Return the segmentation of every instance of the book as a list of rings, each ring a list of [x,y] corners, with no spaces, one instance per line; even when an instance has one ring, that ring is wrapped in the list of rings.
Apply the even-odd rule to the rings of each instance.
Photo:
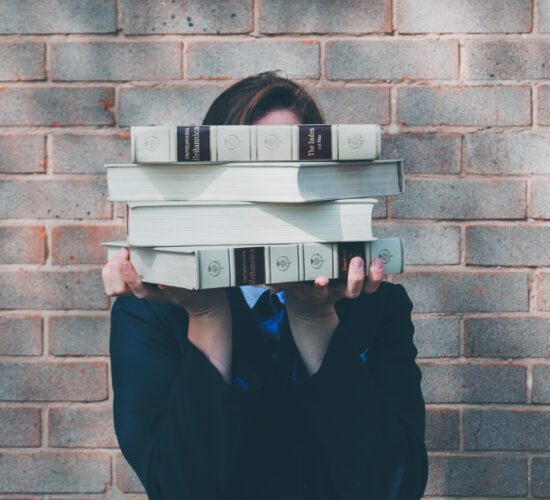
[[[279,162],[261,163],[255,162],[195,164],[110,164],[106,165],[109,196],[110,201],[181,201],[188,200],[282,202],[303,202],[376,196],[395,195],[404,191],[403,160],[377,160],[370,162],[361,161],[337,162]]]
[[[162,163],[220,161],[226,162],[241,161],[344,160],[372,160],[379,157],[381,148],[381,130],[379,125],[369,124],[354,125],[306,124],[302,125],[229,125],[217,126],[193,125],[171,126],[147,126],[131,127],[131,161],[137,163]]]
[[[127,237],[129,244],[137,246],[233,245],[254,244],[259,241],[265,244],[316,242],[366,241],[375,239],[372,234],[372,211],[377,200],[373,197],[304,203],[265,203],[201,201],[129,202],[127,206]]]
[[[282,245],[222,246],[187,247],[183,246],[165,247],[134,247],[125,242],[106,242],[101,244],[107,246],[109,259],[123,246],[130,249],[130,259],[142,281],[155,284],[161,284],[191,289],[217,288],[246,285],[309,281],[322,276],[332,279],[347,278],[349,263],[354,256],[361,256],[365,261],[365,268],[367,272],[373,259],[379,257],[385,262],[385,274],[404,272],[403,244],[400,237],[384,238],[369,242],[305,243]]]

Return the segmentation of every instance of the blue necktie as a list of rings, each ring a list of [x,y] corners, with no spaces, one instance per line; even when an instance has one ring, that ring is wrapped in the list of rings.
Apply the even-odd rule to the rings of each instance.
[[[281,324],[284,317],[284,308],[278,296],[270,290],[266,290],[259,298],[253,308],[252,311],[263,338],[271,354],[272,358],[276,361],[278,348],[280,337]]]

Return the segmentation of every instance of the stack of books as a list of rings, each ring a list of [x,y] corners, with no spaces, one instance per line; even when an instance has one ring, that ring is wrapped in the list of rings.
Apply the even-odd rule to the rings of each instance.
[[[403,246],[400,237],[377,239],[372,233],[372,214],[377,196],[396,195],[405,189],[402,160],[379,160],[381,133],[378,125],[323,125],[199,126],[152,126],[131,128],[131,164],[106,164],[109,200],[127,202],[127,241],[106,243],[109,259],[122,245],[130,248],[130,260],[144,282],[196,289],[306,281],[323,276],[333,279],[346,278],[350,259],[358,255],[365,259],[367,271],[373,258],[380,257],[385,261],[385,273],[398,273],[404,270]]]

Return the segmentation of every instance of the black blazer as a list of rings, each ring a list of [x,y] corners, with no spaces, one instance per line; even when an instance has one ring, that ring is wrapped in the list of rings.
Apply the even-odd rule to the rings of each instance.
[[[228,384],[200,350],[187,340],[188,317],[183,307],[129,297],[118,297],[112,308],[110,349],[114,398],[115,429],[122,452],[139,477],[150,499],[177,500],[412,500],[421,498],[427,481],[427,455],[424,443],[425,407],[420,387],[421,373],[415,362],[417,351],[413,343],[412,304],[403,286],[383,282],[375,293],[337,302],[336,310],[340,320],[319,371],[293,384],[290,375],[296,348],[286,319],[281,336],[279,362],[274,364],[239,287],[227,290],[233,317],[233,369],[257,378],[262,384],[249,390]]]

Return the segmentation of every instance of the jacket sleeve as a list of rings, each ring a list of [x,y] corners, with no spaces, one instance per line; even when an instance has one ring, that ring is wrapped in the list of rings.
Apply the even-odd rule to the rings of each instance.
[[[114,303],[111,314],[111,364],[114,395],[114,418],[116,434],[123,454],[137,474],[151,500],[196,500],[225,498],[226,492],[239,486],[234,483],[240,479],[235,467],[247,463],[247,451],[241,448],[242,443],[254,440],[254,435],[262,432],[257,412],[262,398],[261,391],[244,390],[226,383],[220,373],[201,351],[187,339],[187,315],[182,308],[170,321],[157,311],[175,307],[131,297],[120,297]],[[175,333],[174,324],[182,331]],[[246,430],[247,441],[242,438]]]
[[[415,361],[417,351],[413,343],[414,328],[411,319],[412,304],[402,285],[383,283],[378,291],[370,295],[362,295],[353,301],[341,301],[337,310],[340,320],[320,368],[316,373],[293,385],[294,403],[310,426],[313,437],[320,445],[330,472],[333,486],[339,498],[350,500],[415,500],[422,497],[427,480],[427,455],[424,442],[425,420],[425,407],[420,385],[421,373]]]

